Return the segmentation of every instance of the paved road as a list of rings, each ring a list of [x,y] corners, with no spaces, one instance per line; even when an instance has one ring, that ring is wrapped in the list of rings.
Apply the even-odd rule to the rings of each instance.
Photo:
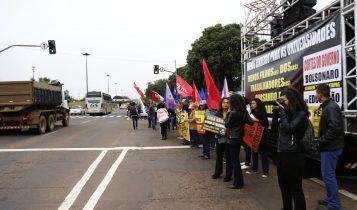
[[[159,140],[159,131],[154,132],[146,127],[146,122],[140,121],[138,130],[132,130],[129,122],[124,115],[124,111],[107,116],[89,117],[90,116],[72,117],[70,126],[65,128],[58,126],[54,132],[40,136],[27,133],[22,134],[10,133],[0,135],[0,209],[131,209],[255,209],[280,209],[281,205],[280,195],[274,166],[272,165],[271,176],[266,179],[254,174],[245,174],[245,188],[239,191],[227,189],[228,184],[210,178],[214,165],[214,160],[202,160],[197,157],[200,153],[200,149],[191,149],[181,145],[174,133],[170,133],[168,140],[164,141]],[[324,196],[324,188],[311,180],[304,180],[304,188],[309,209],[315,209],[315,202]],[[357,201],[342,195],[341,196],[344,209],[357,209]]]

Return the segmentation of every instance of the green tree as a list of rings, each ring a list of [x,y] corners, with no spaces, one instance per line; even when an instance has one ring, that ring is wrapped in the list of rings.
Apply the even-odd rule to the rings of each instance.
[[[222,89],[224,79],[226,76],[230,90],[237,90],[241,84],[241,63],[240,34],[241,28],[239,24],[231,24],[224,26],[218,24],[207,28],[203,30],[203,35],[192,44],[192,49],[188,51],[187,60],[187,66],[182,67],[179,71],[181,75],[185,78],[185,80],[191,84],[195,81],[196,85],[200,88],[205,86],[204,76],[201,63],[203,57],[205,58],[208,66],[218,88]]]

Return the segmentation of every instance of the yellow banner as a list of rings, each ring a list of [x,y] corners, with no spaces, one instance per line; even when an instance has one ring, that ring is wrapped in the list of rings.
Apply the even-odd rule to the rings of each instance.
[[[205,133],[205,129],[204,131],[203,127],[205,119],[205,111],[201,110],[196,110],[195,113],[195,117],[197,128],[197,132],[203,134]]]
[[[178,121],[179,119],[178,125],[178,129],[179,135],[181,135],[185,140],[190,141],[190,134],[188,118],[188,114],[186,112],[182,111],[181,111],[179,112],[178,113]]]

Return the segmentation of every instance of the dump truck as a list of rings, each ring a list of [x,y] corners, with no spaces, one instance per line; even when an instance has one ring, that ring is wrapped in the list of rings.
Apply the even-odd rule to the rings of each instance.
[[[15,130],[26,131],[31,130],[41,134],[54,130],[56,122],[61,122],[64,127],[69,126],[69,109],[64,97],[62,90],[62,85],[58,84],[54,85],[33,81],[7,81],[3,82],[0,82],[0,131],[11,130]]]

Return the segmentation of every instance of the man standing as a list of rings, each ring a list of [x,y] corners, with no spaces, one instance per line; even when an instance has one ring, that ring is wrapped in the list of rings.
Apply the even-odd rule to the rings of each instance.
[[[341,155],[344,144],[344,137],[342,114],[338,104],[330,99],[330,87],[326,84],[319,84],[316,91],[318,101],[322,103],[320,107],[322,111],[319,127],[318,137],[319,147],[321,154],[321,169],[323,180],[326,186],[327,194],[327,199],[318,201],[320,209],[340,210],[340,202],[338,188],[335,171],[339,156]]]

